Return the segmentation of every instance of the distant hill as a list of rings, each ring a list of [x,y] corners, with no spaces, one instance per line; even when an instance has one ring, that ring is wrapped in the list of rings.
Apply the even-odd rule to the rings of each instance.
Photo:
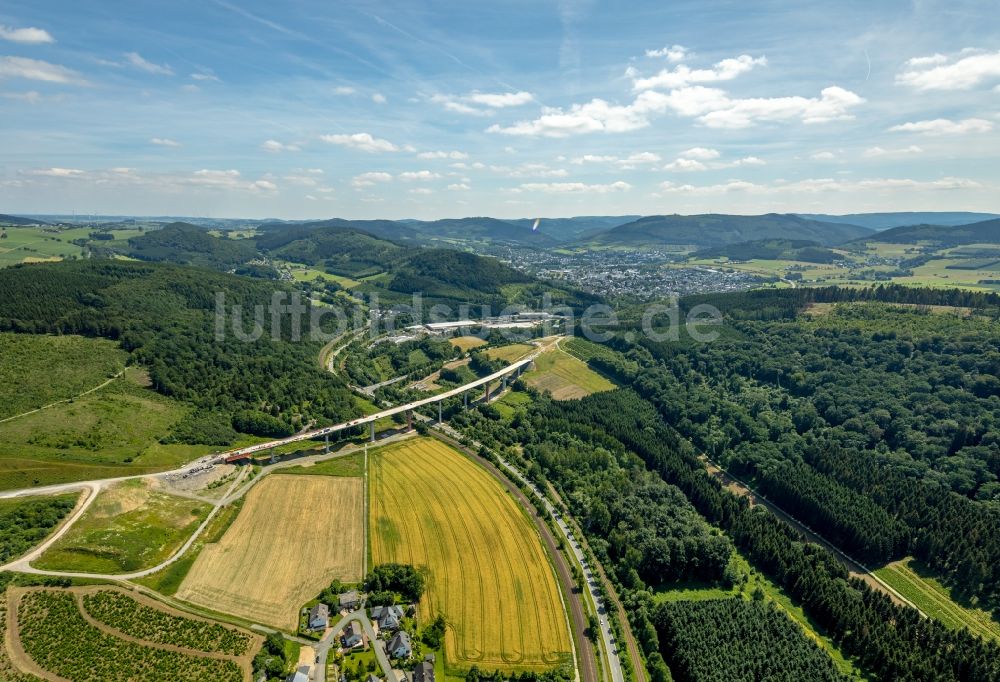
[[[695,258],[715,258],[724,257],[734,260],[747,260],[751,259],[766,260],[792,260],[813,263],[829,263],[846,259],[843,255],[814,241],[799,240],[769,239],[741,243],[705,249],[691,255]]]
[[[889,243],[913,243],[919,241],[930,241],[945,247],[979,243],[1000,243],[1000,218],[966,225],[954,226],[928,225],[913,225],[899,227],[883,231],[869,237],[867,241],[875,241]]]
[[[0,225],[19,226],[42,225],[48,225],[49,223],[43,221],[35,218],[30,218],[8,215],[4,214],[0,214]]]
[[[692,245],[699,249],[771,239],[814,241],[821,245],[834,245],[872,234],[871,230],[861,226],[816,221],[793,215],[773,214],[749,216],[714,214],[688,216],[674,215],[644,217],[593,236],[588,241],[592,245],[640,248],[652,248],[671,245]]]
[[[541,217],[538,231],[561,241],[567,241],[598,232],[607,230],[639,219],[641,215],[630,215],[626,216],[581,216],[566,218],[549,218]],[[508,219],[507,222],[522,227],[529,228],[534,225],[535,218]]]
[[[252,242],[223,239],[212,236],[202,228],[185,222],[175,222],[158,229],[128,240],[128,255],[145,261],[161,261],[205,267],[224,271],[232,269],[256,257],[257,253]]]
[[[349,220],[336,218],[319,221],[295,222],[266,222],[258,226],[258,230],[265,233],[272,233],[290,229],[303,230],[310,230],[326,228],[339,228],[364,232],[381,239],[397,241],[406,241],[415,239],[417,235],[413,229],[400,222],[389,220]]]
[[[924,225],[938,225],[949,226],[964,225],[982,221],[1000,218],[997,214],[966,212],[887,212],[885,213],[873,213],[838,215],[814,214],[798,214],[802,217],[824,222],[852,224],[877,230],[883,230],[901,226]]]
[[[541,230],[533,232],[530,224],[520,224],[489,217],[467,217],[456,219],[444,219],[433,221],[407,221],[408,225],[420,233],[424,238],[433,239],[486,240],[496,242],[504,242],[525,245],[547,246],[555,244],[558,240]]]
[[[362,277],[380,273],[402,260],[413,247],[405,247],[400,244],[355,228],[338,226],[314,227],[307,225],[298,225],[270,231],[254,239],[258,249],[274,258],[321,267],[332,273],[349,277]]]

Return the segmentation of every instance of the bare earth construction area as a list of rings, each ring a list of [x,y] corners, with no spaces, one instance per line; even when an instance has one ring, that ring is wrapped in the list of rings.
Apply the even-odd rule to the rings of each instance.
[[[218,544],[206,546],[195,562],[176,595],[180,599],[256,622],[295,631],[299,607],[335,579],[356,582],[362,577],[365,548],[364,517],[364,491],[362,479],[325,476],[294,476],[272,475],[259,483],[248,495],[242,511]]]
[[[491,476],[456,451],[438,441],[424,438],[389,446],[373,454],[370,464],[373,562],[405,562],[427,571],[428,585],[421,607],[428,610],[428,619],[442,612],[448,623],[445,645],[447,663],[450,668],[467,668],[475,664],[485,670],[544,670],[569,660],[571,648],[566,619],[553,572],[537,534],[526,515]]]

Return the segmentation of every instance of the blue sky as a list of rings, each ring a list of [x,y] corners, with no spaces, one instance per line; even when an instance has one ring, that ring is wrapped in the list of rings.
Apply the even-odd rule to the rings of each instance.
[[[357,2],[213,0],[72,2],[5,0],[0,12],[0,212],[206,215],[220,217],[435,217],[795,211],[1000,210],[1000,25],[994,1],[777,1],[495,2]]]

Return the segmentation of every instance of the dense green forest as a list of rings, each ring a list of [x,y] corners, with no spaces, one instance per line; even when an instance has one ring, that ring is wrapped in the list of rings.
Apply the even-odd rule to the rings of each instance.
[[[151,261],[164,261],[223,270],[233,269],[255,258],[257,253],[252,243],[244,240],[225,239],[212,236],[205,229],[186,223],[179,222],[166,225],[158,230],[150,231],[128,240],[128,255],[134,258]]]
[[[191,403],[203,411],[228,417],[236,428],[261,435],[285,435],[310,423],[331,423],[357,415],[353,397],[342,383],[321,369],[316,360],[322,341],[306,337],[294,342],[289,316],[282,315],[278,338],[264,332],[254,343],[240,340],[231,328],[233,305],[240,305],[248,314],[258,306],[268,306],[276,292],[286,304],[294,291],[285,285],[174,265],[93,260],[13,267],[0,271],[0,289],[8,293],[0,303],[0,330],[35,333],[78,334],[116,339],[131,353],[134,361],[148,368],[153,387],[161,393]],[[212,433],[204,433],[187,423],[184,439],[219,444],[218,432],[207,419],[202,425]],[[217,293],[224,296],[228,313],[225,334],[217,335],[215,315]],[[242,320],[244,333],[249,333],[251,320]],[[270,315],[262,324],[270,332]]]
[[[710,344],[613,343],[626,353],[617,359],[597,358],[592,364],[628,383],[658,406],[666,420],[703,452],[741,473],[755,477],[763,488],[795,506],[831,541],[869,561],[893,560],[910,552],[936,569],[965,598],[995,607],[1000,596],[1000,455],[1000,327],[992,317],[996,296],[949,294],[961,301],[982,306],[988,314],[969,318],[873,302],[836,308],[823,314],[764,321],[739,319],[752,308],[731,307],[731,326],[719,340]],[[797,293],[768,297],[776,304],[796,304]],[[851,460],[850,468],[832,464],[839,457]],[[779,481],[783,474],[794,475],[797,482]],[[898,292],[888,287],[884,292],[892,301]],[[790,470],[783,462],[805,462]],[[751,303],[757,296],[736,297]]]
[[[371,341],[365,338],[346,349],[346,357],[344,363],[345,371],[352,381],[359,386],[368,386],[397,377],[410,375],[413,380],[431,373],[440,368],[443,363],[460,355],[460,351],[446,339],[428,336],[399,343],[384,341],[371,347]]]
[[[838,673],[829,657],[801,632],[800,628],[770,603],[736,598],[695,602],[664,603],[655,609],[653,616],[674,679],[680,682],[745,681],[766,680],[776,682],[839,682],[847,679]]]
[[[75,506],[77,494],[61,495],[62,496],[0,500],[0,564],[5,563],[25,553],[46,537]]]

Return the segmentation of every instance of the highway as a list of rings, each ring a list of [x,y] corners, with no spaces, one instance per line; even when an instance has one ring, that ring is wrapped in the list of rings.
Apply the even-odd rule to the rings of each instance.
[[[372,423],[380,419],[407,412],[451,398],[501,379],[517,371],[534,361],[541,351],[539,350],[486,377],[478,379],[458,387],[433,396],[383,410],[379,412],[338,424],[308,431],[284,438],[266,442],[222,453],[221,457],[229,458],[249,455],[303,440],[315,439],[350,428]]]

